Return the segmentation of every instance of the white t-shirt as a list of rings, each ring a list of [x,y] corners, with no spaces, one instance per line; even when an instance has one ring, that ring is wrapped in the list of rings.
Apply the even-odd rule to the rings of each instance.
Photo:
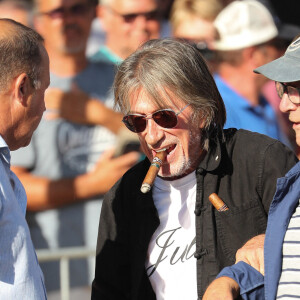
[[[146,262],[146,267],[148,275],[157,299],[171,300],[182,299],[197,300],[197,294],[196,260],[194,254],[196,249],[195,214],[194,214],[196,198],[196,176],[194,172],[182,178],[172,181],[166,181],[158,177],[155,181],[153,189],[153,196],[155,205],[158,211],[160,221],[160,225],[153,235],[148,250],[148,254]]]

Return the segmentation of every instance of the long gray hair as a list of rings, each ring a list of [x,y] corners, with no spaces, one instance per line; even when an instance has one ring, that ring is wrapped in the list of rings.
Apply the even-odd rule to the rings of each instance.
[[[202,147],[207,150],[209,145],[209,140],[215,139],[217,133],[222,131],[226,118],[226,113],[224,104],[213,78],[209,71],[205,62],[202,56],[197,48],[189,43],[172,39],[158,39],[148,41],[134,53],[124,60],[118,69],[114,83],[115,107],[118,107],[125,115],[130,109],[130,97],[142,90],[145,93],[156,103],[158,107],[168,107],[168,103],[172,102],[172,97],[176,97],[192,107],[194,114],[192,122],[204,122],[204,127],[202,133]]]

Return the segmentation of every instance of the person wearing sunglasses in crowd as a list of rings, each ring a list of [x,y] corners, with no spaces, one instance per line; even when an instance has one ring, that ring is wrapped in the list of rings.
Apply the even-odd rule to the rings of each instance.
[[[239,262],[232,267],[228,267],[221,271],[217,278],[210,286],[205,295],[205,300],[226,299],[233,299],[241,294],[244,299],[290,299],[299,298],[300,292],[300,284],[299,280],[300,272],[300,239],[299,235],[300,223],[300,209],[299,205],[300,195],[300,161],[283,177],[278,179],[276,192],[270,207],[264,246],[264,258],[259,264],[264,267],[259,270],[252,263],[248,264],[244,261]],[[288,114],[293,129],[295,132],[296,142],[300,147],[300,34],[289,46],[283,56],[254,70],[255,73],[261,74],[274,81],[278,95],[281,99],[280,106],[281,111]]]
[[[123,120],[128,129],[137,133],[143,150],[147,158],[128,171],[105,196],[101,213],[98,236],[95,277],[92,286],[92,299],[128,299],[132,300],[165,299],[201,299],[208,285],[223,267],[234,264],[236,251],[249,239],[265,232],[268,210],[275,191],[276,178],[281,176],[296,163],[297,159],[292,151],[280,142],[260,134],[234,129],[222,130],[226,117],[224,104],[213,79],[198,49],[190,43],[169,39],[148,41],[120,65],[114,81],[115,103],[125,115]],[[167,151],[152,189],[147,193],[142,193],[140,188],[153,158],[161,151]],[[211,193],[217,193],[230,209],[223,212],[217,211],[208,200]],[[254,243],[253,248],[259,247]]]
[[[151,39],[158,38],[160,34],[160,16],[158,2],[160,0],[99,0],[99,4],[97,7],[97,15],[100,20],[106,36],[105,41],[105,45],[102,45],[99,49],[91,58],[94,61],[98,61],[111,62],[115,64],[119,63],[133,52],[143,43]]]

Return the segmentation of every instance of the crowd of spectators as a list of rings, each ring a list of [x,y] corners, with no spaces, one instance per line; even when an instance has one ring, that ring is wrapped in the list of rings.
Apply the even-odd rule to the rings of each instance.
[[[286,144],[300,157],[299,147],[295,143],[295,137],[288,120],[279,110],[279,101],[273,82],[253,73],[254,69],[282,55],[289,44],[300,31],[299,19],[293,10],[282,9],[283,1],[250,0],[238,1],[226,0],[111,0],[64,0],[0,0],[0,18],[10,18],[36,30],[44,39],[44,43],[50,59],[50,86],[45,94],[46,110],[29,146],[12,153],[12,168],[25,187],[28,199],[27,210],[27,220],[35,249],[51,249],[80,246],[96,248],[99,215],[103,196],[120,177],[141,158],[141,154],[135,151],[115,157],[114,150],[125,128],[121,121],[123,115],[113,109],[113,96],[111,88],[113,83],[116,67],[144,42],[161,37],[171,37],[195,44],[203,55],[213,75],[227,110],[227,122],[224,126],[246,129],[265,134]],[[89,299],[90,292],[89,287],[94,274],[94,259],[73,261],[70,267],[72,289],[83,288],[85,292],[80,299]],[[49,299],[55,299],[59,286],[58,263],[41,263]]]

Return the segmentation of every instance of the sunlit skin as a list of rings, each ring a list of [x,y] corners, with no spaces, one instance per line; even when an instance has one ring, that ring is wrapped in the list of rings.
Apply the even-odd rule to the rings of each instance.
[[[257,48],[258,51],[256,52],[257,54],[255,57],[257,61],[256,62],[257,66],[260,66],[268,63],[278,58],[282,55],[283,55],[282,50],[281,50],[277,48],[271,43],[267,43],[262,46]],[[261,74],[253,74],[256,81],[258,89],[261,90],[265,83],[269,81],[269,79]]]
[[[195,170],[201,159],[202,150],[200,141],[201,137],[201,125],[195,125],[191,122],[193,114],[193,109],[189,105],[183,112],[178,115],[178,122],[176,127],[169,129],[163,128],[156,124],[154,120],[152,119],[147,120],[147,125],[145,130],[138,134],[141,144],[142,149],[151,162],[157,151],[167,148],[168,154],[159,172],[159,176],[164,177],[171,180],[185,176]],[[140,92],[131,96],[130,99],[131,113],[150,114],[160,109],[145,93]],[[184,102],[172,96],[172,103],[166,108],[170,108],[177,112],[186,105]]]
[[[36,85],[34,86],[29,76],[25,72],[18,74],[15,78],[11,79],[6,89],[1,90],[0,94],[2,103],[1,108],[2,115],[5,111],[5,119],[3,116],[0,126],[1,134],[8,145],[11,151],[27,146],[30,143],[33,133],[40,123],[45,107],[44,97],[45,91],[49,85],[50,81],[49,72],[49,59],[46,51],[42,45],[40,47],[42,61],[39,67],[38,81]],[[5,24],[0,23],[4,32],[5,30]]]
[[[47,53],[43,46],[41,48],[42,59],[41,73],[39,79],[41,83],[36,89],[32,88],[32,95],[28,99],[27,107],[24,110],[23,125],[20,129],[18,140],[23,142],[22,147],[26,146],[30,143],[33,133],[38,126],[41,120],[43,113],[45,110],[45,102],[44,100],[45,92],[48,87],[50,83],[49,68],[49,58]]]
[[[99,6],[97,14],[103,24],[106,34],[106,44],[109,49],[123,59],[124,59],[137,49],[143,43],[148,40],[158,38],[160,31],[160,24],[159,20],[148,20],[142,15],[138,16],[132,23],[126,23],[120,14],[125,15],[123,14],[143,13],[152,12],[158,8],[157,1],[155,0],[111,0],[111,6],[112,10],[104,6]]]
[[[96,11],[91,7],[89,11],[80,15],[73,15],[69,13],[63,18],[52,18],[46,15],[38,14],[34,21],[38,32],[45,38],[45,44],[50,56],[50,57],[56,52],[69,54],[72,53],[80,53],[85,52],[86,45],[89,35],[92,21]],[[90,2],[87,0],[39,0],[37,6],[39,14],[40,13],[49,12],[61,7],[68,9],[77,4],[85,4]]]
[[[2,3],[0,3],[0,18],[7,18],[12,19],[23,24],[24,25],[30,27],[31,25],[29,21],[30,15],[29,17],[29,13],[26,10],[18,8],[17,6],[12,3],[6,2]]]
[[[284,113],[286,113],[289,115],[289,119],[292,124],[292,127],[295,132],[296,136],[296,142],[299,147],[300,145],[300,106],[299,104],[295,104],[290,101],[287,93],[284,93],[284,94],[280,102],[280,107],[279,105],[280,110]],[[300,81],[296,81],[298,82],[288,83],[285,84],[295,87],[300,88]]]

